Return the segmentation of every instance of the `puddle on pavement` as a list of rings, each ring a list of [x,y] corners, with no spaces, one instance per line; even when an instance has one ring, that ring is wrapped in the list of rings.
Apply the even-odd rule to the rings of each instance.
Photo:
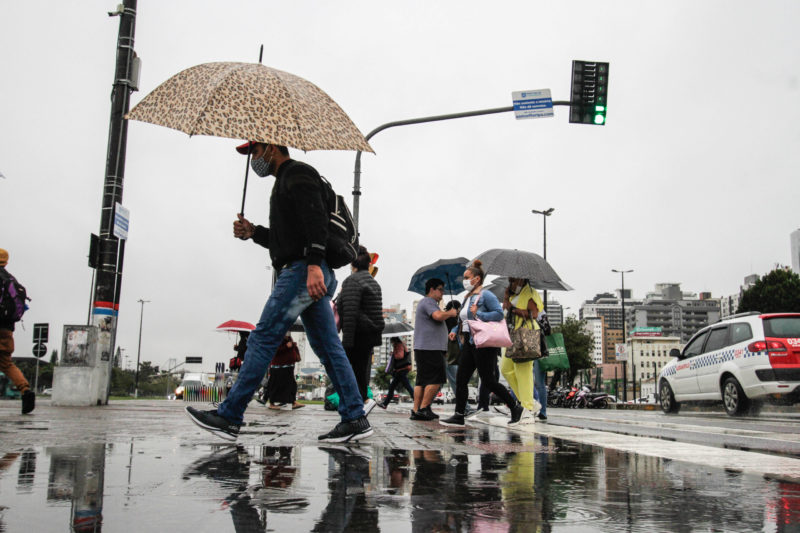
[[[388,449],[371,445],[283,447],[188,444],[179,439],[169,439],[37,448],[8,453],[0,458],[0,532],[33,531],[251,531],[515,532],[704,531],[796,531],[800,520],[800,486],[794,484],[567,442],[545,437],[478,430],[442,431],[443,451]],[[464,449],[460,444],[476,446],[470,455],[450,451]]]

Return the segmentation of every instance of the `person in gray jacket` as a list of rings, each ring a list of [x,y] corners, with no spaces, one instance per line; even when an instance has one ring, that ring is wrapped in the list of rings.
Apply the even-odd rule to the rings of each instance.
[[[342,289],[337,301],[337,306],[342,328],[342,343],[356,378],[359,390],[365,403],[364,409],[367,414],[377,405],[374,400],[368,399],[367,392],[370,377],[374,347],[381,344],[381,336],[384,325],[381,288],[369,272],[370,255],[365,247],[360,246],[358,258],[351,264],[352,274],[342,283]]]

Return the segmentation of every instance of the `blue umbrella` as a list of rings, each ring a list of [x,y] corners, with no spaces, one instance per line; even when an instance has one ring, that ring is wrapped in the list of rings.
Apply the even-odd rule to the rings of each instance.
[[[458,257],[451,259],[441,259],[431,264],[419,268],[412,276],[408,289],[410,291],[425,296],[425,284],[429,279],[436,278],[443,280],[445,291],[452,296],[463,291],[463,275],[465,267],[469,260],[463,257]]]

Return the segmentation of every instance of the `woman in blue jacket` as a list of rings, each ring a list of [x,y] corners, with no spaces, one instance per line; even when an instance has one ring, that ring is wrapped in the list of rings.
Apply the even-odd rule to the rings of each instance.
[[[517,424],[525,410],[508,390],[497,381],[494,371],[500,352],[500,348],[476,348],[467,320],[502,321],[504,317],[501,305],[496,296],[489,291],[482,291],[485,274],[480,261],[476,260],[464,273],[464,287],[468,292],[461,309],[457,326],[450,333],[450,340],[460,338],[461,349],[457,377],[455,414],[448,419],[440,420],[440,424],[447,426],[465,426],[464,417],[468,394],[468,383],[476,369],[482,382],[509,407],[511,414],[510,424]]]

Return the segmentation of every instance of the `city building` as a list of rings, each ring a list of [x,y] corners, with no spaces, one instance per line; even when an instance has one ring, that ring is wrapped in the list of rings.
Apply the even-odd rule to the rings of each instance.
[[[755,274],[752,274],[744,278],[744,283],[740,287],[738,293],[728,296],[720,298],[720,317],[721,319],[737,313],[740,299],[743,292],[753,286],[758,281],[759,276]]]
[[[591,354],[592,359],[595,364],[598,365],[603,363],[604,349],[604,318],[600,316],[595,317],[589,317],[585,318],[586,323],[585,330],[588,335],[592,336],[593,340],[593,348]]]
[[[633,393],[633,379],[636,383],[636,397],[648,397],[656,392],[656,380],[661,370],[671,359],[669,353],[673,348],[680,349],[685,342],[680,337],[667,335],[660,327],[640,327],[630,331],[626,349],[628,356],[627,369],[629,390]]]
[[[791,265],[792,269],[795,273],[800,274],[800,228],[790,234]]]
[[[613,364],[617,362],[616,357],[616,345],[624,342],[622,329],[614,329],[606,327],[604,331],[604,343],[603,364]]]
[[[604,318],[606,327],[613,329],[622,330],[623,319],[622,314],[622,307],[621,290],[617,290],[616,294],[606,293],[597,294],[592,300],[585,301],[581,306],[579,313],[580,318],[598,317],[599,316]],[[643,302],[633,298],[630,289],[625,289],[625,313],[630,321],[632,307]]]
[[[564,310],[562,305],[558,301],[552,300],[548,300],[546,304],[548,319],[552,328],[563,324],[564,316]]]
[[[719,321],[720,317],[720,301],[713,299],[701,299],[690,293],[681,292],[679,283],[662,283],[656,285],[656,291],[649,294],[641,304],[634,305],[631,314],[626,312],[628,324],[628,331],[638,328],[660,327],[664,336],[681,338],[681,342],[686,343],[694,333],[707,325]]]

